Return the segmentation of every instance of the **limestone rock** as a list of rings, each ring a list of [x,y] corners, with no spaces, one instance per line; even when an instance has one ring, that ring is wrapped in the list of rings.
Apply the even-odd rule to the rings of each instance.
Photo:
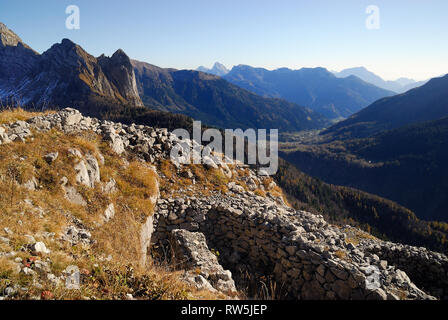
[[[49,254],[50,252],[50,250],[46,248],[45,244],[42,242],[37,242],[32,245],[31,246],[31,251],[36,254]]]
[[[109,204],[109,205],[106,209],[104,213],[104,222],[108,222],[112,219],[114,218],[115,214],[115,209],[114,204]]]
[[[22,185],[23,187],[30,191],[35,191],[38,186],[38,182],[36,178],[34,177],[31,178],[31,179],[26,182]]]
[[[184,230],[173,230],[171,233],[176,246],[176,256],[185,268],[196,271],[196,269],[200,270],[198,275],[200,275],[210,283],[213,288],[228,294],[235,294],[237,291],[230,272],[223,269],[216,257],[208,248],[205,237],[202,233],[195,233]]]
[[[88,204],[87,203],[80,193],[77,191],[75,187],[69,186],[64,186],[63,189],[65,193],[65,198],[72,203],[78,205],[85,206]]]
[[[65,126],[72,126],[77,124],[81,121],[82,117],[82,115],[78,110],[70,108],[65,108],[67,109],[62,110],[61,115],[62,120],[62,124]]]
[[[77,174],[76,175],[76,182],[80,184],[83,184],[89,187],[91,187],[91,183],[89,173],[88,174],[86,163],[83,161],[85,160],[82,160],[74,166],[74,168]]]
[[[96,183],[100,182],[100,170],[99,165],[95,157],[91,155],[87,155],[84,160],[79,161],[74,168],[76,172],[76,183],[83,184],[93,189]]]

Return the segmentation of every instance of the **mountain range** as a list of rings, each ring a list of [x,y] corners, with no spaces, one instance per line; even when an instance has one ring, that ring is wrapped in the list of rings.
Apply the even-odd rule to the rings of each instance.
[[[196,70],[197,71],[198,71],[215,75],[219,76],[223,76],[230,72],[229,71],[222,63],[216,62],[212,68],[210,69],[203,66],[198,67]]]
[[[196,71],[185,70],[163,69],[143,62],[133,61],[121,50],[117,50],[111,57],[102,56],[95,58],[78,45],[67,39],[53,46],[41,55],[35,52],[8,28],[2,27],[2,47],[0,51],[0,64],[10,67],[4,69],[0,82],[0,99],[14,101],[21,105],[44,109],[50,107],[75,106],[87,114],[96,116],[100,111],[107,112],[111,109],[123,110],[124,106],[135,108],[145,107],[154,110],[183,114],[204,122],[208,125],[230,128],[274,128],[284,131],[292,131],[322,128],[330,123],[325,117],[309,109],[281,99],[264,98],[231,84],[220,77]]]
[[[291,162],[304,172],[328,183],[356,188],[390,199],[412,210],[421,218],[448,221],[448,200],[445,192],[448,188],[448,173],[446,164],[448,159],[448,76],[431,79],[427,84],[396,96],[381,99],[348,119],[338,123],[321,133],[324,141],[319,144],[305,146],[300,144],[296,150],[286,150],[281,156]]]
[[[432,79],[423,86],[413,89],[405,93],[391,97],[384,98],[377,101],[349,118],[334,125],[322,133],[331,135],[333,139],[337,139],[358,138],[367,137],[385,130],[397,128],[407,125],[420,122],[440,119],[448,116],[448,74],[446,76]]]
[[[361,79],[366,82],[370,83],[378,87],[391,91],[398,93],[403,93],[411,89],[424,85],[428,80],[422,81],[416,81],[412,79],[406,78],[400,78],[394,81],[387,81],[383,79],[379,76],[363,67],[356,67],[352,68],[345,69],[339,72],[332,72],[339,78],[345,78],[351,76],[355,76]]]
[[[222,65],[217,62],[209,72],[225,75],[221,77],[200,71],[165,69],[141,62],[131,60],[122,50],[118,50],[110,57],[93,57],[80,46],[67,39],[53,46],[42,54],[36,52],[3,24],[1,24],[0,71],[0,100],[13,101],[19,104],[43,109],[58,106],[76,106],[85,113],[97,116],[101,113],[116,113],[124,107],[143,108],[186,115],[201,120],[209,125],[232,128],[277,128],[283,131],[295,131],[324,128],[329,125],[328,119],[346,118],[377,99],[394,94],[367,83],[354,76],[340,79],[323,68],[292,70],[284,68],[272,71],[246,66],[236,66],[230,72]]]
[[[286,68],[277,69],[272,71],[262,68],[256,68],[245,65],[240,65],[232,68],[232,70],[226,75],[223,78],[236,85],[265,97],[281,98],[302,105],[306,106],[317,112],[318,112],[331,119],[345,118],[360,110],[375,101],[384,97],[393,95],[393,92],[379,88],[360,79],[354,76],[343,78],[338,78],[324,68],[303,68],[299,70],[293,70]]]
[[[186,70],[163,69],[143,62],[132,61],[137,80],[139,93],[145,105],[154,109],[176,113],[181,113],[203,121],[208,124],[220,127],[233,128],[237,127],[246,128],[278,128],[282,130],[293,131],[299,128],[304,129],[320,128],[328,124],[327,120],[319,114],[309,109],[281,99],[265,98],[238,87],[217,76],[196,71]]]

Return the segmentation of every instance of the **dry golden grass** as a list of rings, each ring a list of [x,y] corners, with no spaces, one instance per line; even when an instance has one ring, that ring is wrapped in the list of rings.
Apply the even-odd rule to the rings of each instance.
[[[359,229],[351,228],[348,230],[344,230],[346,231],[348,235],[346,239],[345,238],[346,243],[351,243],[355,245],[358,245],[363,239],[374,240],[378,239],[374,236],[370,234]]]
[[[32,278],[21,273],[15,274],[17,267],[12,258],[0,258],[0,291],[12,282],[28,288],[28,292],[19,293],[15,298],[26,299],[41,295],[42,291],[49,291],[55,299],[82,299],[86,298],[109,299],[125,299],[128,292],[141,299],[213,299],[225,297],[206,291],[197,291],[180,280],[180,273],[153,266],[145,270],[140,270],[141,253],[140,242],[140,229],[142,224],[153,212],[155,197],[158,191],[157,174],[147,164],[130,159],[122,159],[114,154],[108,145],[99,136],[92,132],[70,135],[54,130],[44,133],[33,132],[33,140],[29,139],[25,142],[14,142],[0,147],[0,231],[7,227],[12,231],[9,244],[1,243],[0,250],[4,252],[16,251],[20,259],[39,259],[26,250],[20,250],[30,242],[26,235],[31,235],[38,241],[43,241],[52,253],[41,257],[51,259],[51,271],[58,277],[67,266],[74,264],[86,272],[81,290],[69,290],[44,282],[44,290],[34,287]],[[111,178],[116,181],[116,192],[109,194],[103,192],[100,184],[90,188],[76,184],[74,165],[80,160],[67,152],[71,148],[78,149],[83,154],[91,154],[99,158],[100,153],[104,158],[104,164],[100,163],[101,183],[107,183]],[[71,216],[79,218],[91,231],[95,244],[91,246],[79,244],[75,245],[57,240],[71,221]],[[86,207],[69,202],[60,183],[63,176],[87,201]],[[217,171],[201,169],[196,170],[207,181],[206,186],[223,187],[227,180]],[[17,109],[0,112],[0,123],[27,119],[38,114]],[[162,173],[173,179],[178,187],[191,185],[191,179],[177,176],[177,169],[165,162]],[[104,211],[111,202],[115,209],[115,217],[107,223],[102,222]],[[33,191],[27,190],[21,185],[35,177],[39,187]],[[50,152],[59,152],[59,157],[50,165],[42,158]],[[45,232],[55,232],[54,240],[44,237]],[[110,255],[112,260],[107,262],[102,259]],[[33,205],[25,204],[25,199],[31,201]]]
[[[125,202],[130,211],[140,218],[144,218],[152,214],[153,204],[150,199],[157,194],[157,189],[156,174],[153,169],[148,168],[141,163],[135,162],[131,162],[127,168],[122,171],[120,175],[116,177],[117,186],[121,193],[120,200]]]
[[[221,169],[207,168],[202,165],[193,165],[184,166],[181,172],[178,173],[176,167],[169,160],[165,160],[159,165],[158,170],[167,178],[162,180],[161,181],[160,189],[162,196],[166,197],[171,196],[175,196],[179,194],[179,190],[182,189],[182,194],[192,195],[200,193],[203,196],[210,195],[211,191],[218,191],[222,193],[227,193],[228,191],[227,185],[231,180],[225,175]],[[193,178],[196,182],[196,184],[192,185],[192,179],[186,177],[186,171],[189,171],[193,174]],[[193,191],[184,191],[188,188],[195,190]]]
[[[266,197],[266,192],[260,189],[256,189],[255,191],[254,189],[254,194],[258,196],[265,197]]]
[[[141,224],[135,220],[133,214],[130,214],[121,208],[116,208],[118,212],[113,220],[101,227],[95,230],[92,235],[97,242],[94,247],[95,250],[106,256],[111,255],[114,261],[124,264],[132,264],[136,266],[140,259],[141,252],[140,241],[140,228]]]
[[[359,245],[359,239],[357,238],[346,238],[345,241],[348,245],[350,243],[356,246],[357,245]]]
[[[68,266],[73,264],[73,259],[70,255],[65,252],[61,251],[50,254],[52,255],[51,256],[52,266],[52,270],[56,275],[60,275]]]
[[[123,266],[112,263],[107,263],[97,264],[90,261],[86,263],[85,267],[80,268],[81,274],[81,285],[79,290],[69,290],[62,284],[57,286],[47,281],[43,283],[43,288],[37,288],[32,286],[32,278],[19,274],[13,275],[12,267],[4,263],[0,259],[0,271],[3,265],[5,272],[0,272],[0,290],[7,288],[7,281],[2,281],[2,276],[11,279],[14,277],[14,281],[24,286],[28,286],[28,290],[24,292],[20,292],[14,299],[29,299],[35,297],[40,297],[44,294],[48,294],[52,299],[61,300],[81,300],[85,299],[106,300],[116,300],[127,299],[127,294],[131,294],[135,299],[150,300],[200,300],[225,299],[224,295],[212,293],[204,290],[198,290],[189,286],[184,282],[180,280],[182,273],[169,271],[161,268],[154,267],[150,270],[141,271],[129,266]]]
[[[345,259],[347,255],[345,254],[347,253],[341,250],[337,250],[335,253],[336,256],[340,259]]]
[[[159,167],[160,171],[167,179],[171,179],[175,177],[177,171],[173,163],[169,160],[163,160]]]
[[[21,108],[6,108],[0,111],[0,124],[4,124],[13,122],[21,120],[21,121],[25,121],[33,117],[43,115],[43,114],[54,113],[54,111],[46,111],[45,113],[39,112],[30,112],[26,111]]]
[[[1,257],[0,258],[0,279],[7,279],[11,277],[15,272],[14,268],[14,264],[9,260],[7,258]]]

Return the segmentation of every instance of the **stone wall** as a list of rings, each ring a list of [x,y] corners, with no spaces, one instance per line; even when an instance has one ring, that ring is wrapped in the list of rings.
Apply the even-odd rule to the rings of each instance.
[[[235,273],[243,270],[272,276],[278,285],[284,288],[289,298],[312,299],[432,299],[407,278],[406,274],[391,265],[386,265],[372,253],[365,253],[345,241],[346,235],[339,229],[326,223],[322,217],[289,208],[282,203],[280,199],[272,197],[262,198],[250,192],[242,191],[224,196],[220,194],[205,198],[173,199],[159,199],[155,217],[155,232],[153,236],[153,243],[160,243],[167,238],[172,230],[181,229],[205,234],[209,248],[219,251],[220,263]]]
[[[385,242],[379,243],[373,243],[371,242],[364,245],[364,250],[376,254],[379,258],[383,259],[389,263],[402,270],[410,277],[415,284],[425,291],[438,298],[448,300],[448,257],[442,254],[430,251],[425,248],[418,248],[406,245]]]

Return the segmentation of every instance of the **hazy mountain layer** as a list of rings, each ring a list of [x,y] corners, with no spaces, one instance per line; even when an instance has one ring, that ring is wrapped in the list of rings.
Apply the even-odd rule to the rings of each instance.
[[[339,72],[334,72],[335,75],[340,78],[343,78],[351,76],[356,76],[364,81],[372,84],[378,87],[398,93],[403,93],[411,89],[424,85],[428,81],[416,81],[412,79],[404,78],[400,78],[394,81],[387,81],[383,79],[379,76],[363,67],[357,67],[353,68],[345,69]]]
[[[341,139],[366,137],[384,130],[398,128],[402,126],[423,121],[436,120],[448,116],[448,75],[440,78],[434,78],[421,87],[414,89],[403,94],[381,99],[344,121],[338,123],[328,129],[323,133],[333,136],[334,139]]]
[[[260,95],[267,97],[282,98],[295,103],[306,106],[318,112],[331,119],[344,118],[349,116],[365,107],[375,101],[386,96],[390,96],[395,93],[371,85],[354,76],[342,79],[338,78],[324,68],[305,68],[298,70],[292,70],[284,68],[271,71],[261,68],[255,68],[243,65],[240,65],[233,68],[224,78],[234,84]]]

